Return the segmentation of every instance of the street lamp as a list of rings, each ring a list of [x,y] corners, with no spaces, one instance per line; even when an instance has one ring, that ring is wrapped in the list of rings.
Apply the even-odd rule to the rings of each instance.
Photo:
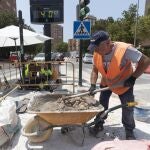
[[[136,19],[135,25],[134,38],[134,47],[136,47],[136,43],[137,35],[137,31],[138,19],[139,5],[139,0],[138,1],[137,6]]]
[[[13,40],[14,40],[15,45],[15,49],[17,53],[17,49],[16,40],[19,38],[14,37],[8,37]]]

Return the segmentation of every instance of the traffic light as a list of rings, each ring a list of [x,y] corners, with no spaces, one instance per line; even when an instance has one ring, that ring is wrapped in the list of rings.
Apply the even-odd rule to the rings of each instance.
[[[90,0],[80,0],[79,3],[79,8],[80,6],[79,11],[80,9],[79,14],[80,20],[82,20],[86,17],[87,13],[89,13],[90,10],[88,6],[87,6],[90,2]]]

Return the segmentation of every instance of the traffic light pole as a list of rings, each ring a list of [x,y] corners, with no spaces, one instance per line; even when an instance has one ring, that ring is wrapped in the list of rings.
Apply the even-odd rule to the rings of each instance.
[[[83,40],[80,40],[80,45],[79,58],[79,84],[78,82],[79,86],[82,86],[82,60],[83,50],[82,46],[83,48]]]
[[[79,6],[78,4],[76,8],[77,14],[77,20],[83,21],[87,14],[87,12],[88,14],[90,10],[89,7],[86,6],[90,3],[90,0],[79,0]],[[80,39],[80,44],[79,59],[79,86],[82,86],[82,62],[83,48],[83,39]]]
[[[79,78],[78,85],[81,86],[82,86],[82,59],[83,51],[82,50],[83,40],[80,40],[80,44],[79,53]],[[80,20],[80,12],[79,14],[80,9],[80,5],[77,5],[76,12],[77,10],[77,20]],[[79,0],[79,4],[80,4],[80,0]]]

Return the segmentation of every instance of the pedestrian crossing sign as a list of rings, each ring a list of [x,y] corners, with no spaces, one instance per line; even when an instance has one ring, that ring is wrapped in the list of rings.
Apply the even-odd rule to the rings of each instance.
[[[74,21],[74,26],[73,30],[74,34],[74,39],[90,39],[91,26],[90,21]]]

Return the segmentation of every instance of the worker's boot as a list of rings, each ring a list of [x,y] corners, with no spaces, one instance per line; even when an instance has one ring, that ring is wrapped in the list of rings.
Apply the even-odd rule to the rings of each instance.
[[[92,136],[96,137],[98,133],[104,129],[103,125],[96,125],[92,127],[89,127],[89,132]]]
[[[126,140],[136,140],[133,130],[126,129],[125,131],[126,133]]]

